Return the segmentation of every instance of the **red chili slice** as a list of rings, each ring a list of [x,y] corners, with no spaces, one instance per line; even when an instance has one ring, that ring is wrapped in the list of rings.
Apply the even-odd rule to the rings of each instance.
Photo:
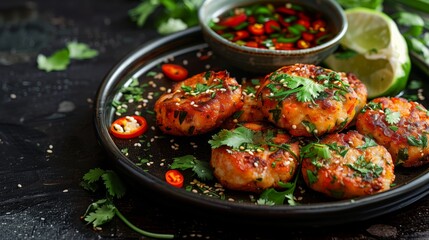
[[[235,34],[233,41],[236,41],[245,39],[249,37],[250,36],[249,32],[248,32],[245,30],[238,30],[240,31],[236,31]]]
[[[134,138],[139,136],[145,132],[147,132],[146,131],[148,127],[147,123],[144,117],[134,115],[136,116],[130,116],[122,117],[116,120],[111,124],[110,131],[115,137],[125,139]]]
[[[181,81],[186,79],[188,75],[188,70],[183,67],[179,65],[175,64],[163,64],[161,67],[162,72],[170,79],[174,81]]]
[[[252,24],[248,26],[248,29],[251,34],[256,35],[263,35],[264,33],[264,26],[262,24],[256,23],[254,24]]]
[[[165,175],[166,182],[175,187],[181,188],[182,186],[183,188],[184,178],[184,177],[182,173],[177,170],[173,169],[172,170],[168,170]]]
[[[295,15],[296,13],[297,12],[293,9],[284,7],[278,7],[276,10],[276,12],[287,15]]]
[[[257,42],[253,41],[248,41],[250,42],[246,42],[245,46],[250,47],[258,48],[259,47]]]
[[[308,42],[312,42],[315,38],[316,37],[312,34],[307,32],[303,32],[302,34],[302,38],[306,41]]]
[[[242,13],[240,14],[228,17],[220,22],[219,25],[230,27],[235,27],[244,22],[247,18],[246,14]]]
[[[295,22],[298,24],[299,24],[303,26],[307,29],[309,29],[310,25],[310,21],[308,20],[303,19],[299,19]]]
[[[268,21],[264,23],[264,29],[267,34],[272,34],[272,33],[280,31],[280,25],[277,21],[273,20],[268,20]]]

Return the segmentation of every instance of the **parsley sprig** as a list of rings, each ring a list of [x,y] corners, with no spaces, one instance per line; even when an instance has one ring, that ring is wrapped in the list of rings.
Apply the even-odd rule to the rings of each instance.
[[[130,222],[128,220],[117,208],[114,204],[114,200],[115,198],[119,199],[125,195],[126,189],[118,175],[114,171],[108,170],[104,170],[99,168],[95,168],[90,170],[83,176],[83,180],[80,185],[87,190],[94,192],[100,188],[99,181],[102,181],[105,189],[106,189],[106,198],[91,203],[82,217],[88,224],[92,224],[93,228],[97,230],[101,230],[100,226],[112,220],[116,216],[120,218],[126,225],[136,232],[148,237],[163,239],[170,239],[174,238],[174,235],[168,234],[159,234],[146,231],[139,228]]]

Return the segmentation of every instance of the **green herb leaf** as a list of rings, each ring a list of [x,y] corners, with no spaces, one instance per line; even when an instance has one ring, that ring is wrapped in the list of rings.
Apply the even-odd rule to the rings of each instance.
[[[224,145],[230,147],[234,149],[237,149],[245,143],[252,143],[253,141],[253,131],[245,127],[241,126],[232,130],[223,129],[212,137],[212,140],[209,140],[209,143],[213,149],[218,148]]]
[[[63,49],[57,51],[47,58],[45,55],[39,54],[37,58],[38,67],[40,70],[44,70],[47,72],[65,70],[69,64],[70,62],[69,52],[67,49]]]
[[[157,7],[161,6],[160,2],[156,0],[152,1],[150,0],[146,0],[148,1],[143,1],[137,6],[129,11],[128,13],[132,21],[136,22],[139,27],[143,26],[146,22],[147,18],[155,11]]]
[[[98,51],[94,49],[91,49],[87,44],[74,41],[75,42],[70,42],[67,44],[67,48],[69,52],[70,55],[69,55],[71,59],[76,59],[80,60],[93,58],[94,57],[98,55]]]
[[[281,101],[292,94],[296,93],[297,100],[301,102],[305,102],[312,101],[319,96],[320,92],[322,92],[327,88],[325,86],[305,77],[295,76],[290,75],[282,73],[274,72],[270,77],[271,81],[278,84],[272,85],[266,87],[269,87],[273,94],[271,97],[277,99]],[[276,88],[280,84],[281,88]]]
[[[364,149],[362,150],[369,148],[369,147],[373,147],[378,145],[372,138],[365,136],[364,139],[365,143],[364,141],[364,144],[361,146],[356,147],[359,149]]]
[[[261,193],[261,194],[258,200],[257,199],[257,204],[262,205],[283,205],[285,200],[288,199],[288,204],[292,206],[298,205],[298,204],[295,200],[294,196],[294,192],[296,188],[298,178],[300,174],[299,174],[301,170],[298,170],[298,172],[295,177],[293,182],[283,183],[284,182],[279,182],[279,186],[285,189],[286,190],[280,191],[275,190],[277,189],[271,188],[270,188]]]
[[[104,181],[105,186],[111,196],[115,197],[120,198],[125,194],[125,187],[120,179],[115,172],[108,170],[101,176]]]
[[[428,140],[427,135],[420,135],[416,137],[412,136],[408,136],[407,138],[408,144],[412,145],[410,146],[415,146],[423,148],[426,148],[428,145]]]
[[[401,118],[400,112],[394,112],[387,108],[383,111],[385,112],[386,120],[387,121],[389,125],[393,125],[398,123],[400,120],[400,116]]]
[[[192,169],[193,172],[197,174],[198,177],[202,180],[210,180],[214,179],[212,171],[208,162],[202,161],[197,159],[192,155],[184,155],[186,156],[178,157],[174,158],[174,160],[170,167],[172,169],[179,169],[183,170]]]
[[[355,171],[357,176],[359,176],[367,180],[377,178],[382,174],[383,170],[382,166],[377,165],[372,162],[368,161],[365,160],[364,156],[360,155],[356,161],[350,164],[344,164]]]
[[[115,215],[114,211],[115,207],[114,205],[110,204],[103,204],[95,209],[95,211],[91,212],[87,215],[86,215],[84,219],[88,224],[92,224],[94,228],[98,227],[113,219]]]

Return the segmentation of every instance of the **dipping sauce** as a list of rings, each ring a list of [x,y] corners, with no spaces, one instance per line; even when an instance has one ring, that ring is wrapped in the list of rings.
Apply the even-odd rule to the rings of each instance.
[[[305,6],[296,4],[288,3],[279,5],[277,4],[266,3],[264,4],[256,4],[235,8],[223,14],[217,18],[212,19],[209,24],[210,28],[224,38],[239,45],[256,48],[279,50],[293,50],[310,48],[321,44],[329,40],[333,37],[332,30],[322,14]]]

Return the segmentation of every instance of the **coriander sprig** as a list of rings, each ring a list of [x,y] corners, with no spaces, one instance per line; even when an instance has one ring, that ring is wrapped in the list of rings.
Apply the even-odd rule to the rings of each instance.
[[[175,236],[171,234],[159,234],[146,231],[139,228],[130,222],[128,220],[117,208],[114,204],[114,198],[120,198],[124,196],[126,189],[119,177],[114,171],[108,170],[104,170],[99,168],[95,168],[90,170],[83,176],[83,180],[80,185],[87,190],[94,192],[99,189],[99,181],[102,181],[105,189],[106,189],[106,198],[91,203],[82,217],[88,224],[92,224],[93,228],[97,230],[101,230],[100,226],[112,220],[116,215],[120,219],[129,227],[133,230],[145,236],[160,239],[171,239]]]

